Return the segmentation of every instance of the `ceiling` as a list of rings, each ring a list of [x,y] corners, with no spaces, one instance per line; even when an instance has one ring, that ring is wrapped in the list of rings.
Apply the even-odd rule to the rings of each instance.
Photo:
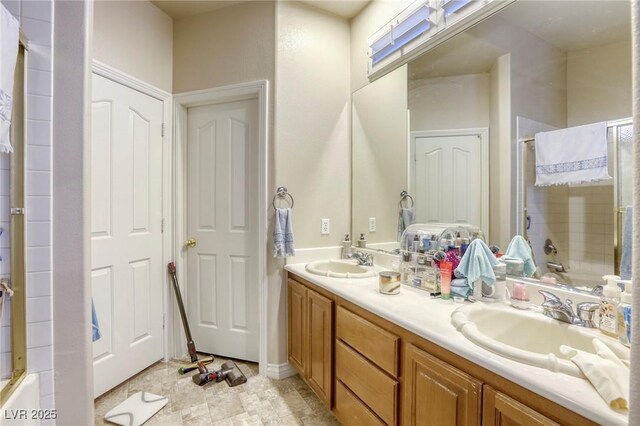
[[[591,1],[565,1],[549,0],[535,1],[529,0],[516,3],[500,12],[500,17],[522,28],[552,45],[564,51],[571,51],[584,49],[590,47],[599,46],[630,39],[631,35],[630,2],[625,0]]]
[[[220,0],[201,0],[197,1],[189,0],[151,0],[152,3],[162,10],[168,15],[174,19],[178,19],[194,15],[210,12],[219,9],[239,4],[247,0],[236,0],[232,1]],[[299,0],[302,2],[312,6],[329,12],[346,19],[350,19],[357,15],[371,0]]]
[[[498,57],[508,52],[499,47],[505,43],[497,42],[496,37],[502,37],[499,28],[504,21],[537,37],[565,52],[575,51],[631,39],[630,6],[628,1],[611,0],[601,1],[521,0],[506,8],[493,17],[458,35],[409,63],[409,79],[420,79],[489,72]]]

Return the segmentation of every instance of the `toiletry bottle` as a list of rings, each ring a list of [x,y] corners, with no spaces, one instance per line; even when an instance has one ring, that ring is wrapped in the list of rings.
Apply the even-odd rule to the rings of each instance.
[[[341,243],[342,247],[342,259],[347,259],[352,252],[351,243],[351,241],[349,237],[349,234],[345,234],[345,238],[344,239]]]
[[[621,296],[621,302],[618,307],[617,314],[618,340],[621,343],[630,348],[631,340],[632,295],[632,284],[631,280],[622,280],[617,282],[624,284],[625,289]]]
[[[412,275],[411,255],[408,253],[402,253],[402,261],[400,265],[401,281],[404,284],[410,284],[412,280]]]
[[[616,338],[618,337],[617,316],[617,309],[620,302],[621,290],[614,279],[608,280],[607,284],[603,289],[603,295],[601,296],[599,312],[599,327],[601,332],[606,335]]]
[[[460,257],[463,257],[469,245],[469,239],[467,238],[463,238],[462,241],[462,243],[460,247]]]
[[[362,233],[361,232],[360,238],[357,243],[359,248],[366,248],[366,245],[367,241],[365,235]]]
[[[414,237],[413,241],[412,250],[410,251],[417,252],[419,249],[420,243],[420,239],[418,234],[415,234]]]
[[[450,299],[451,295],[451,290],[452,268],[452,263],[450,262],[444,261],[440,263],[441,285],[441,298],[445,300]]]

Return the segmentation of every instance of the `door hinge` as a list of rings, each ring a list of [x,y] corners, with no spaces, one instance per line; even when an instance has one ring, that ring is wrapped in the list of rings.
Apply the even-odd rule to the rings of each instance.
[[[10,214],[13,215],[24,215],[25,213],[25,208],[16,207],[12,207],[10,210]]]
[[[165,220],[163,219],[165,218],[161,219],[161,233],[164,233],[164,226]]]
[[[165,327],[166,319],[166,315],[167,314],[163,313],[162,324],[162,328],[164,329]]]
[[[166,127],[165,123],[162,123],[161,130],[161,136],[164,137],[166,132]]]

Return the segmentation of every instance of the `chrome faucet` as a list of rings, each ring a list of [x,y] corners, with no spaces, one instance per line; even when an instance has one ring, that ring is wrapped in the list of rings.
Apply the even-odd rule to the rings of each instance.
[[[584,302],[577,305],[578,315],[573,312],[572,302],[569,298],[564,302],[556,295],[547,291],[539,290],[539,293],[544,297],[544,301],[541,306],[543,309],[543,314],[549,317],[565,323],[591,328],[596,328],[595,317],[599,304],[592,302]]]
[[[359,265],[368,266],[374,266],[373,261],[373,255],[362,252],[354,251],[354,252],[347,254],[347,258],[353,259],[357,260],[357,261]]]

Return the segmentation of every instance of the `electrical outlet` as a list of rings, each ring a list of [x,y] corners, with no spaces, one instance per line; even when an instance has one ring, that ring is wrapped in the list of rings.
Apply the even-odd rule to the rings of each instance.
[[[322,218],[324,219],[321,219],[321,234],[324,235],[329,235],[330,233],[330,219],[326,218]]]
[[[369,232],[376,232],[376,218],[374,217],[370,217],[369,220]]]

